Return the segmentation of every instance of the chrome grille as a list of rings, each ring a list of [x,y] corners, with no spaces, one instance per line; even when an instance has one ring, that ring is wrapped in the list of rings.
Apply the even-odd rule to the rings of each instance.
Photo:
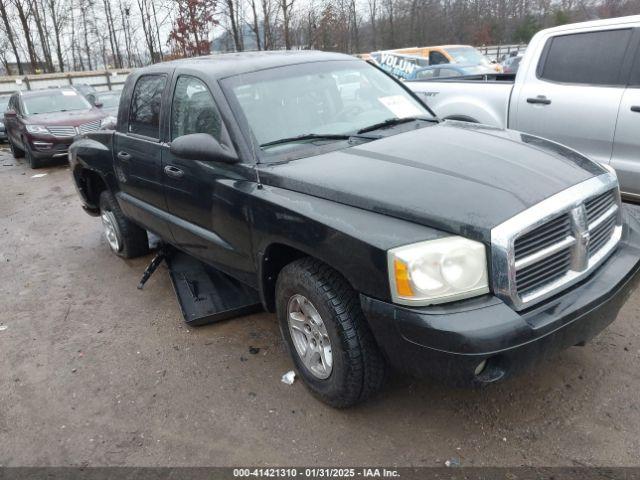
[[[516,284],[518,292],[521,296],[536,290],[541,285],[555,280],[565,275],[569,268],[571,263],[571,248],[565,248],[560,251],[532,264],[520,269],[516,273]]]
[[[79,129],[79,133],[83,134],[86,133],[95,131],[99,130],[101,125],[101,121],[97,120],[92,122],[86,123],[80,126]]]
[[[518,238],[515,243],[515,251],[516,261],[520,258],[533,254],[546,248],[549,246],[561,241],[571,234],[571,222],[568,214],[564,214],[523,235]]]
[[[51,134],[57,137],[71,137],[77,134],[75,127],[71,126],[49,126],[47,128]]]
[[[596,253],[602,248],[604,247],[613,234],[616,224],[617,217],[614,215],[607,217],[603,216],[604,220],[595,227],[593,227],[590,231],[589,255],[591,256]]]
[[[525,308],[551,296],[588,275],[604,260],[617,244],[622,233],[620,198],[617,181],[615,174],[606,174],[586,181],[549,198],[525,211],[492,230],[492,265],[494,277],[494,292],[517,309]]]
[[[601,216],[616,203],[614,193],[613,191],[608,191],[604,193],[586,201],[585,206],[587,214],[587,220],[589,224]]]
[[[515,241],[514,246],[516,277],[516,286],[518,293],[522,296],[534,291],[542,285],[559,278],[567,272],[571,263],[571,247],[573,243],[571,215],[568,213],[564,213],[520,236]]]

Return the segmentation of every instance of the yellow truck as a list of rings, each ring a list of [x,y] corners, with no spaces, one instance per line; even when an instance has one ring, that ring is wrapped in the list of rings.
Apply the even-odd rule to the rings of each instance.
[[[467,45],[443,45],[439,46],[415,47],[397,49],[391,50],[394,53],[428,58],[429,65],[435,65],[449,63],[453,63],[469,65],[484,65],[491,66],[497,73],[502,73],[502,67],[498,64],[493,64],[490,60],[474,47]]]

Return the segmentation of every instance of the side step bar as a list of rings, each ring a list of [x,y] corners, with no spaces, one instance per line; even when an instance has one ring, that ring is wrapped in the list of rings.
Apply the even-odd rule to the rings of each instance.
[[[207,265],[191,256],[164,245],[160,245],[155,256],[145,271],[138,287],[142,289],[145,283],[163,261],[167,263],[172,282],[185,322],[192,326],[199,326],[217,322],[231,318],[261,311],[262,307],[258,292],[214,268]]]

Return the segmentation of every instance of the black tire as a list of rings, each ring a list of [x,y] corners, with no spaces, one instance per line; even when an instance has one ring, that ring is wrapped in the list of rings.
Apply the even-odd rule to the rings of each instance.
[[[9,143],[11,152],[14,158],[18,159],[24,157],[25,152],[21,149],[14,145],[14,144],[9,138]]]
[[[299,374],[312,393],[322,401],[336,408],[345,408],[367,400],[381,389],[386,375],[386,364],[369,328],[361,308],[358,295],[346,280],[337,272],[325,264],[311,258],[304,258],[288,264],[279,274],[276,286],[276,309],[282,335]],[[309,370],[297,352],[292,340],[288,319],[288,310],[289,300],[295,295],[302,295],[310,301],[322,318],[331,344],[333,363],[330,375],[325,379],[320,379]]]
[[[107,241],[112,251],[117,255],[123,258],[133,258],[145,255],[149,253],[149,244],[146,230],[135,224],[125,217],[120,208],[113,194],[109,190],[104,190],[100,195],[100,211],[103,218],[103,227],[106,231],[104,216],[106,213],[114,226],[118,241],[118,248],[114,247],[109,241]]]
[[[44,162],[42,160],[35,157],[34,156],[30,146],[26,143],[25,146],[25,151],[24,155],[27,162],[32,169],[37,169],[42,167]]]

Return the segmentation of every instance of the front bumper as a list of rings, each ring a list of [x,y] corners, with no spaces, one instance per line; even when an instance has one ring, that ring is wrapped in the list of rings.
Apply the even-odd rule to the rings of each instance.
[[[419,308],[403,307],[361,295],[361,304],[377,341],[392,365],[407,373],[423,377],[434,377],[455,385],[473,386],[491,383],[505,378],[563,349],[589,341],[615,319],[619,310],[640,281],[640,223],[629,215],[625,206],[625,226],[621,242],[608,260],[583,282],[538,305],[524,311],[516,312],[498,298],[489,295],[447,305]],[[475,370],[485,359],[487,364],[478,375]]]
[[[60,137],[44,136],[42,137],[31,135],[29,139],[32,154],[36,159],[65,158],[68,156],[68,150],[74,139],[73,137]]]

